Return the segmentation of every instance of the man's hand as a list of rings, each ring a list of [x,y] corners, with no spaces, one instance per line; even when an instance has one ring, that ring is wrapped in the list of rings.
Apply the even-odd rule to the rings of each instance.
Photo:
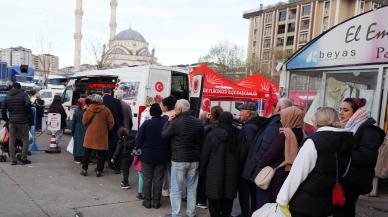
[[[114,159],[111,159],[111,163],[114,164]]]

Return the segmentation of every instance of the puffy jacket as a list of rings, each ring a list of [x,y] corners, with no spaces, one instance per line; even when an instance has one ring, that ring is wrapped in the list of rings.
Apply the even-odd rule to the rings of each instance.
[[[263,131],[258,133],[254,143],[250,145],[247,158],[244,166],[242,174],[242,178],[253,181],[260,170],[259,163],[262,156],[268,149],[274,140],[279,134],[279,129],[281,125],[280,119],[280,115],[274,115],[268,120],[267,125]]]
[[[317,158],[315,166],[307,177],[298,188],[298,189],[293,196],[289,204],[290,206],[291,213],[295,213],[301,216],[308,216],[315,217],[328,216],[332,215],[334,211],[334,207],[332,203],[333,189],[336,182],[336,175],[337,171],[336,160],[336,154],[338,161],[338,173],[341,177],[345,172],[348,165],[349,165],[352,148],[352,132],[341,132],[321,131],[314,134],[310,137],[314,144],[317,152]]]
[[[235,128],[235,132],[231,135],[223,128],[215,124],[212,124],[207,134],[205,139],[203,151],[201,155],[200,170],[200,175],[206,175],[206,195],[209,199],[218,200],[223,198],[232,199],[236,196],[237,188],[239,180],[239,174],[240,168],[239,164],[238,141],[237,143],[238,130]]]
[[[200,120],[192,116],[190,112],[183,112],[174,120],[165,124],[162,131],[162,139],[169,140],[171,145],[172,161],[177,162],[200,162],[200,148],[203,141],[204,128]]]
[[[354,141],[355,143],[353,147],[352,160],[350,168],[348,174],[345,178],[346,183],[350,188],[354,192],[358,194],[365,194],[369,193],[372,189],[372,181],[375,174],[375,170],[374,170],[377,160],[378,154],[378,150],[383,141],[385,135],[384,131],[373,125],[377,122],[374,119],[370,118],[360,126],[354,136]]]
[[[12,88],[8,93],[2,105],[2,116],[4,120],[12,124],[27,124],[31,122],[32,115],[31,110],[31,102],[28,96],[22,89],[18,89]],[[8,110],[9,115],[8,117],[7,112]]]

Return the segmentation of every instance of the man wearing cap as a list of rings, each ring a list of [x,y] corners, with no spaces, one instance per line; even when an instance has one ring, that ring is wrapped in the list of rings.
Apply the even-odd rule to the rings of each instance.
[[[241,166],[244,166],[250,147],[255,141],[256,135],[261,132],[264,128],[266,122],[266,118],[258,116],[257,111],[257,107],[255,103],[251,102],[247,102],[239,106],[238,108],[240,111],[240,119],[243,123],[243,125],[239,137],[241,144]],[[241,216],[250,216],[254,209],[256,202],[256,185],[252,182],[248,180],[242,178],[240,181],[239,196],[239,200],[242,212]]]

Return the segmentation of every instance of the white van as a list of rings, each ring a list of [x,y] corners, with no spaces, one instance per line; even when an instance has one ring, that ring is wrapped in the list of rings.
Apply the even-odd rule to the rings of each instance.
[[[79,98],[94,93],[102,91],[103,87],[108,86],[113,90],[119,88],[125,91],[124,97],[124,101],[131,105],[133,116],[133,130],[137,130],[141,114],[144,110],[147,96],[152,97],[159,103],[162,99],[170,95],[174,95],[178,99],[185,99],[189,100],[189,76],[187,71],[180,69],[168,67],[151,65],[142,66],[118,68],[114,69],[98,70],[78,72],[72,76],[63,94],[63,105],[67,108],[69,121],[72,119],[74,109]],[[71,126],[69,122],[68,126]]]

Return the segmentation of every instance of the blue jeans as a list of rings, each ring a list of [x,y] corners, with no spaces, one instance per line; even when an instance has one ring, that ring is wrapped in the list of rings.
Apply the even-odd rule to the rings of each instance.
[[[196,209],[195,211],[198,179],[198,170],[199,162],[176,162],[172,161],[171,170],[171,188],[170,199],[172,210],[172,217],[181,217],[180,213],[182,196],[186,182],[187,186],[187,209],[186,213],[188,217],[192,217],[196,216]]]

